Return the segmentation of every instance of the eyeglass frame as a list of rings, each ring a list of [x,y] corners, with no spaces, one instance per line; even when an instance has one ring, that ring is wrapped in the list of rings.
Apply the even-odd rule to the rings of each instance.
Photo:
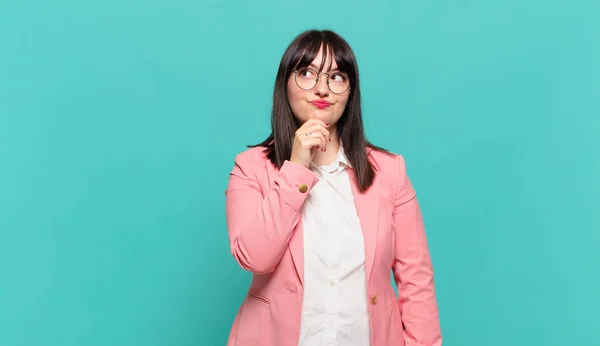
[[[291,72],[294,73],[294,79],[297,86],[301,89],[306,91],[314,89],[318,84],[319,82],[320,75],[326,75],[327,77],[327,82],[328,88],[332,93],[337,94],[342,94],[349,90],[350,86],[350,77],[345,73],[340,71],[332,72],[335,73],[342,73],[347,76],[349,82],[347,87],[344,91],[337,93],[339,92],[334,92],[331,88],[329,84],[330,76],[331,73],[322,72],[318,72],[313,69],[307,67],[303,67],[300,69],[307,69],[315,72],[317,76],[314,86],[308,89],[305,89],[301,87],[298,83],[297,78],[297,72],[299,72],[299,69],[296,69]]]

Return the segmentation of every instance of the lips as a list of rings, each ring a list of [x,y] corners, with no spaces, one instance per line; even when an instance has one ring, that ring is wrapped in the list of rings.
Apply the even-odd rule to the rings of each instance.
[[[314,100],[316,101],[312,101],[311,103],[318,108],[322,109],[325,108],[329,107],[331,104],[330,102],[323,100]]]

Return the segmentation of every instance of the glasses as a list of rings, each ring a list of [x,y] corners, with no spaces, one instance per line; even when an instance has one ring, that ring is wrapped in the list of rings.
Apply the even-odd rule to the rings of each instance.
[[[306,67],[292,71],[295,75],[295,81],[298,87],[304,90],[308,90],[312,89],[317,85],[320,75],[322,74],[327,76],[327,83],[330,90],[336,94],[341,94],[348,90],[350,83],[348,75],[342,72],[324,73],[323,72],[319,73],[313,69]]]

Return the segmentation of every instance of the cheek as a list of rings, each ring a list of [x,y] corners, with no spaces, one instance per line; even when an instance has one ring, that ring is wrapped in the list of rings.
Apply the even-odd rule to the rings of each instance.
[[[288,99],[291,109],[296,112],[296,111],[300,110],[301,106],[301,96],[295,91],[290,90],[289,92],[288,90]]]
[[[337,105],[338,105],[338,109],[337,110],[340,114],[343,113],[347,105],[348,98],[346,96],[346,98],[338,100]]]
[[[301,90],[295,86],[295,84],[288,83],[288,90],[287,95],[289,104],[293,114],[297,119],[301,120],[306,120],[307,116],[305,113],[309,111],[305,108],[307,108],[305,91]]]
[[[287,94],[290,104],[298,103],[301,99],[303,95],[299,89],[296,86],[293,80],[289,80],[288,83],[288,89]]]

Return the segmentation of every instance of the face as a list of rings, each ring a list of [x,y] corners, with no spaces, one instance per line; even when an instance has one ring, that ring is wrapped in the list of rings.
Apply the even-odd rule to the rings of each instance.
[[[336,124],[344,112],[350,93],[350,88],[340,94],[333,93],[328,85],[328,77],[324,74],[319,74],[318,81],[316,85],[311,89],[307,90],[301,89],[296,81],[296,74],[292,73],[288,81],[288,99],[293,113],[300,125],[310,119],[315,118],[328,123],[331,127]],[[337,91],[332,83],[343,83],[339,75],[333,75],[337,70],[337,65],[333,56],[330,53],[325,62],[323,73],[328,73],[331,78],[332,88]],[[323,56],[321,49],[309,67],[312,70],[318,72],[322,62]],[[306,80],[313,76],[306,74]],[[304,76],[298,75],[299,80]],[[327,69],[330,65],[331,69]]]

